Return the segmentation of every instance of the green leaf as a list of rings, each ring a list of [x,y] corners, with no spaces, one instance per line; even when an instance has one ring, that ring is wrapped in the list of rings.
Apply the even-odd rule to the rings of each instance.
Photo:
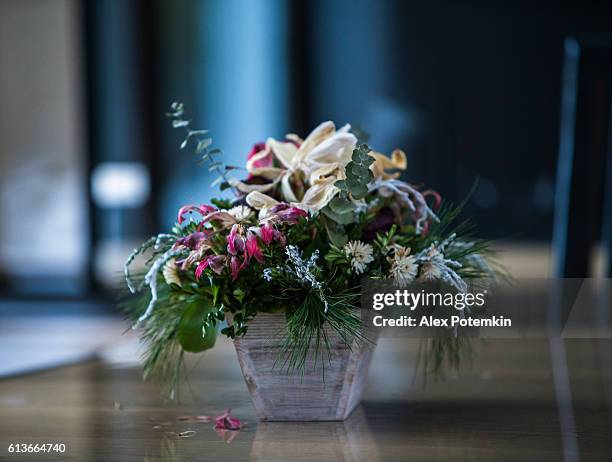
[[[329,206],[335,213],[342,214],[353,212],[355,210],[355,206],[352,202],[345,198],[336,197],[330,201]]]
[[[200,352],[211,348],[214,346],[216,338],[216,330],[213,326],[205,328],[204,319],[214,308],[210,299],[202,298],[187,304],[179,323],[177,334],[180,344],[185,351],[194,352]]]
[[[221,184],[223,181],[224,183],[224,179],[222,176],[218,176],[210,185],[212,187],[214,187]],[[229,207],[222,207],[225,208],[231,208],[231,206]],[[217,205],[215,204],[213,203],[213,205]]]
[[[233,294],[241,303],[243,299],[244,299],[245,295],[244,291],[242,289],[238,288],[233,291]],[[238,317],[238,315],[235,316]]]
[[[344,231],[344,230],[340,231],[332,227],[326,226],[326,230],[332,244],[337,247],[343,247],[348,241],[348,237]],[[327,260],[327,255],[326,258]]]
[[[189,125],[190,121],[186,120],[176,119],[177,120],[173,120],[172,123],[173,128],[176,128],[185,127]]]
[[[335,182],[334,185],[341,190],[346,191],[348,191],[348,187],[346,181],[344,180],[339,180]]]
[[[341,224],[351,224],[354,220],[354,213],[347,213],[339,214],[335,212],[329,207],[326,207],[321,210],[323,214],[335,222]]]
[[[213,205],[220,209],[228,209],[232,208],[232,204],[231,200],[223,198],[212,198],[210,201]],[[216,179],[214,183],[219,183]]]
[[[375,158],[368,154],[367,154],[363,157],[362,162],[362,164],[369,167],[369,166],[375,162]]]
[[[197,142],[196,153],[200,154],[201,153],[205,151],[212,143],[212,138],[206,138]]]
[[[350,163],[348,170],[354,175],[364,180],[369,178],[369,173],[370,171],[368,167],[354,163]]]
[[[349,181],[348,183],[349,185],[349,189],[352,196],[356,199],[360,199],[364,198],[367,194],[368,192],[368,188],[362,183],[353,181]]]

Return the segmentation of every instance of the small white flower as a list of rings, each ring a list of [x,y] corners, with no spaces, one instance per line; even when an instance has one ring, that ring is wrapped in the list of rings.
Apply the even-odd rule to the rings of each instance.
[[[179,273],[178,268],[176,264],[176,259],[172,258],[172,259],[168,260],[163,267],[162,272],[165,281],[168,285],[173,284],[180,286],[182,284]]]
[[[238,222],[243,222],[248,220],[252,217],[254,212],[248,207],[243,205],[239,205],[227,210],[227,213],[234,217]]]
[[[440,262],[434,260],[430,262],[423,263],[421,267],[421,273],[419,279],[423,281],[431,281],[439,279],[442,279],[443,273],[443,268]]]
[[[350,241],[343,248],[346,256],[350,259],[351,265],[357,274],[362,274],[365,270],[368,264],[374,260],[373,253],[373,247],[369,244],[364,243],[360,241]]]
[[[410,254],[410,248],[395,246],[394,249],[394,256],[387,259],[391,264],[390,275],[397,283],[401,288],[406,286],[415,279],[419,268],[416,257]]]

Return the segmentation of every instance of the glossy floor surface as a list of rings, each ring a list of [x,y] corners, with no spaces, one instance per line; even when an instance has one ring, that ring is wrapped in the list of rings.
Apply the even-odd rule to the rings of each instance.
[[[203,356],[182,390],[181,404],[164,404],[155,383],[142,383],[138,367],[116,354],[105,354],[102,359],[0,381],[0,460],[145,461],[395,461],[400,460],[433,461],[612,460],[612,415],[609,411],[612,400],[612,341],[574,340],[556,343],[548,340],[489,340],[481,349],[471,370],[441,382],[414,382],[413,369],[417,340],[382,338],[376,350],[364,401],[346,422],[318,423],[257,423],[231,344],[222,340],[214,351]],[[178,420],[183,415],[214,415],[228,408],[248,425],[241,432],[215,432],[213,424]],[[40,443],[44,442],[65,443],[64,455],[8,454],[9,443]],[[177,436],[190,429],[194,431],[188,438]]]

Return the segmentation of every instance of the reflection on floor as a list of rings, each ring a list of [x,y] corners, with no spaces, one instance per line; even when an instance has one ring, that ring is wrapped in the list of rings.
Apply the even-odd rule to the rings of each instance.
[[[606,374],[612,367],[601,351],[611,348],[610,340],[564,340],[571,388],[571,407],[575,419],[575,431],[568,435],[562,431],[549,346],[547,339],[490,339],[483,345],[470,370],[449,375],[444,382],[414,380],[414,360],[419,341],[402,338],[383,338],[376,349],[364,402],[345,423],[257,423],[231,343],[220,339],[218,348],[199,357],[190,357],[188,369],[200,361],[182,390],[182,403],[164,403],[154,382],[141,382],[140,370],[125,363],[129,347],[105,355],[106,360],[0,381],[0,444],[6,445],[10,441],[63,441],[72,460],[155,461],[212,460],[251,461],[311,461],[460,460],[479,461],[512,460],[578,460],[566,456],[563,437],[573,437],[581,460],[608,460],[612,450],[612,437]],[[177,419],[182,415],[214,414],[228,408],[248,425],[227,444],[213,429],[211,423],[185,422]],[[187,430],[196,431],[192,438],[179,438],[177,434]]]

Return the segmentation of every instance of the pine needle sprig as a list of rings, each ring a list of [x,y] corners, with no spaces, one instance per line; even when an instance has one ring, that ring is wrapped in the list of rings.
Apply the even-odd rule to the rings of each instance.
[[[179,323],[187,301],[182,298],[173,297],[169,286],[161,285],[158,295],[158,303],[163,304],[163,309],[153,311],[142,327],[141,336],[145,349],[142,356],[143,362],[143,379],[154,377],[164,386],[163,394],[173,400],[178,397],[178,387],[183,356],[183,350],[180,345],[177,335]],[[150,301],[150,295],[142,293],[137,296],[126,297],[120,304],[120,309],[132,322],[136,322],[145,311]],[[138,276],[144,279],[144,273]]]
[[[326,287],[324,300],[318,290],[306,289],[289,278],[280,276],[279,284],[282,289],[280,295],[274,297],[280,305],[286,306],[286,324],[283,331],[278,333],[281,337],[280,346],[281,353],[274,365],[290,374],[297,373],[304,374],[309,364],[316,368],[319,361],[324,375],[325,357],[330,362],[334,348],[333,343],[339,342],[351,349],[355,342],[369,342],[364,332],[359,305],[360,295],[359,288],[347,289],[340,291],[332,291]],[[296,307],[295,300],[302,300]]]

